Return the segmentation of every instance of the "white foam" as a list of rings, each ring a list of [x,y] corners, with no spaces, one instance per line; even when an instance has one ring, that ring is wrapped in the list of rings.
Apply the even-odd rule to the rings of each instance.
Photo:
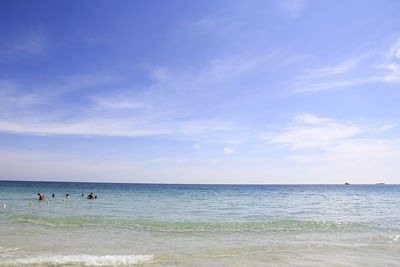
[[[17,248],[8,248],[0,247],[0,258],[4,259],[8,258],[13,257],[14,253],[19,249]],[[1,266],[1,262],[0,260],[0,264]]]
[[[15,251],[19,249],[20,248],[8,248],[0,247],[0,252],[6,252]]]
[[[39,256],[28,258],[17,259],[13,261],[8,263],[9,264],[36,265],[35,264],[57,265],[76,264],[86,266],[109,266],[132,265],[142,263],[146,261],[150,260],[154,257],[151,255],[107,255],[103,256],[87,255],[70,255],[66,256],[60,255],[42,255],[44,256]]]

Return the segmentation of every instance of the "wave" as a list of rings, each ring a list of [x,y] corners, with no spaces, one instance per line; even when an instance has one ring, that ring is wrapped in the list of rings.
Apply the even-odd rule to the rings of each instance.
[[[33,215],[15,215],[7,218],[8,223],[18,223],[51,227],[77,227],[94,226],[104,227],[131,228],[139,230],[176,233],[195,232],[242,232],[246,231],[257,232],[284,231],[330,231],[364,229],[370,228],[373,226],[352,222],[335,222],[313,221],[289,220],[284,220],[265,222],[175,222],[155,221],[133,220],[116,219],[112,218],[96,217],[87,218],[73,217],[58,218]]]
[[[87,255],[69,255],[65,256],[61,255],[44,255],[27,258],[22,258],[7,262],[1,264],[13,266],[20,265],[27,265],[31,266],[38,265],[42,266],[43,265],[69,265],[92,266],[116,266],[127,265],[127,266],[144,263],[152,259],[154,257],[151,255],[107,255],[103,256]]]

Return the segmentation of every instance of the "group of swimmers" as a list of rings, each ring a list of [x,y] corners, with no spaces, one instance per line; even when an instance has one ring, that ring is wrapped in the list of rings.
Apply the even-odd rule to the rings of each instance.
[[[87,196],[87,199],[97,199],[97,195],[94,196],[92,192]],[[43,194],[39,193],[38,192],[39,200],[44,200],[44,198],[45,198]],[[65,197],[68,198],[70,195],[68,192]],[[55,193],[53,193],[52,196],[52,198],[55,198]],[[84,195],[82,192],[81,197],[84,197]]]

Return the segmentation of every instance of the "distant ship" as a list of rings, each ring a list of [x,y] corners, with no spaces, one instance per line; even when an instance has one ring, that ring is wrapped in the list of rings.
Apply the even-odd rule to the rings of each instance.
[[[346,182],[345,185],[350,185],[350,183]]]
[[[380,183],[376,183],[376,185],[382,185],[386,184],[382,182]]]

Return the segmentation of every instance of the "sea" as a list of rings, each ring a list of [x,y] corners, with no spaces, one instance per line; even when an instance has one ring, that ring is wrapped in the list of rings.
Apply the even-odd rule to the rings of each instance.
[[[199,185],[45,182],[0,181],[0,266],[7,266],[400,266],[400,185]],[[98,199],[89,200],[85,197],[92,192]],[[38,201],[38,193],[44,194],[45,200]]]

